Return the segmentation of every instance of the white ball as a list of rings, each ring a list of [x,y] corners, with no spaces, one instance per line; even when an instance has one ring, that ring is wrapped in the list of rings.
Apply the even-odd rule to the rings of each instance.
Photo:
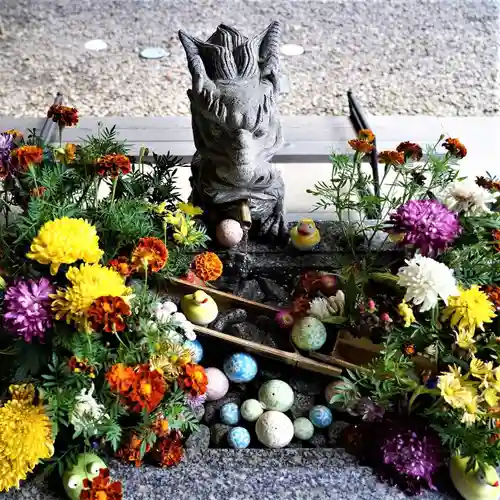
[[[294,437],[294,426],[292,422],[284,413],[277,411],[267,411],[257,419],[255,430],[258,440],[264,445],[270,448],[282,448],[288,445]]]
[[[263,405],[266,410],[273,410],[283,412],[289,411],[294,402],[294,396],[293,389],[285,382],[277,379],[273,379],[264,383],[259,390],[258,395],[259,400]]]
[[[221,245],[225,247],[230,248],[236,245],[240,242],[243,237],[243,230],[240,223],[233,219],[226,219],[221,221],[218,225],[216,229],[216,236],[217,240]]]
[[[304,417],[300,417],[295,420],[293,424],[294,428],[294,434],[296,438],[303,440],[307,440],[311,439],[314,434],[314,427],[311,421]]]
[[[248,399],[241,404],[240,413],[243,419],[252,422],[256,421],[259,417],[263,414],[264,410],[261,403],[255,399]]]
[[[208,380],[206,395],[207,395],[207,400],[212,401],[218,400],[224,396],[228,392],[229,386],[229,380],[222,371],[214,367],[210,367],[205,369]]]

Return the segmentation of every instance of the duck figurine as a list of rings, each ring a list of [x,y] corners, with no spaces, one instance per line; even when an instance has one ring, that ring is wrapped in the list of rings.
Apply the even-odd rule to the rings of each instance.
[[[468,461],[468,457],[453,456],[450,460],[450,476],[455,487],[465,500],[498,500],[500,497],[500,486],[499,477],[495,469],[491,466],[487,465],[484,472],[477,465],[469,471],[465,473]]]
[[[302,251],[312,250],[314,248],[319,244],[321,239],[319,231],[312,219],[301,219],[296,226],[293,227],[290,232],[291,241],[294,247]]]
[[[206,326],[216,319],[218,312],[218,308],[216,303],[213,298],[203,291],[202,290],[198,290],[191,294],[185,295],[181,300],[181,310],[189,321],[195,325]]]

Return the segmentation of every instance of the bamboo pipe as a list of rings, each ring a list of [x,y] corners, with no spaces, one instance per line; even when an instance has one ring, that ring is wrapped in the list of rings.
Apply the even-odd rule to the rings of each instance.
[[[252,222],[251,213],[249,205],[247,200],[242,200],[240,203],[239,216],[239,220],[242,227],[247,230],[251,228]]]

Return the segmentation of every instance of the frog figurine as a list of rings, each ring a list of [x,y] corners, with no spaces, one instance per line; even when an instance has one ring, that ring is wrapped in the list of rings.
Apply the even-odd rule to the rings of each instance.
[[[87,479],[91,480],[98,476],[101,469],[107,469],[108,467],[101,458],[94,454],[90,453],[85,453],[77,456],[76,462],[63,473],[63,482],[64,488],[70,500],[79,500],[81,492],[83,488],[83,481]]]

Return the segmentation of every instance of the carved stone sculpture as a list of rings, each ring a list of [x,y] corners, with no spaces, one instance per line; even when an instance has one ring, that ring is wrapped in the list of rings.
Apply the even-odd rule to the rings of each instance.
[[[188,65],[192,78],[192,89],[188,90],[191,107],[193,132],[196,151],[192,163],[192,202],[204,208],[209,223],[216,223],[229,217],[236,217],[241,207],[249,208],[254,226],[261,235],[280,237],[285,233],[283,215],[284,184],[280,172],[269,161],[283,143],[282,130],[278,109],[279,85],[279,51],[280,27],[279,22],[273,22],[266,30],[249,40],[231,27],[220,25],[212,36],[205,42],[179,31],[179,36],[187,56]]]

